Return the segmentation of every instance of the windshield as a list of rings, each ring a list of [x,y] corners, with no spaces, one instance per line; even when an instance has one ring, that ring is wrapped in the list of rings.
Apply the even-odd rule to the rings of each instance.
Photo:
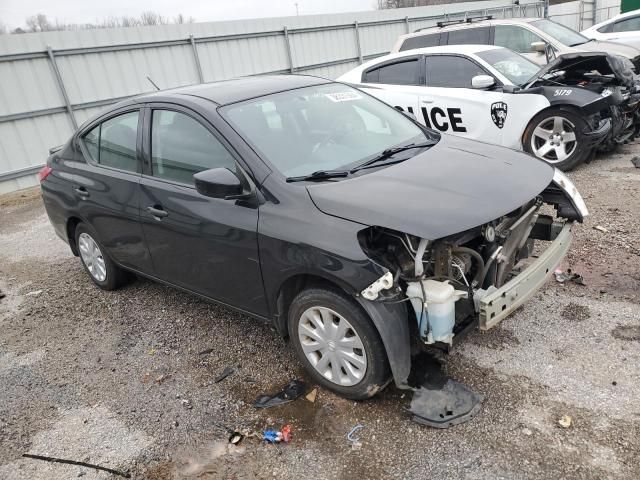
[[[576,46],[587,42],[589,39],[575,31],[565,26],[546,19],[541,19],[530,23],[531,24],[557,40],[561,43],[568,46]]]
[[[476,53],[481,58],[507,78],[514,85],[522,86],[540,70],[539,66],[520,55],[510,50],[503,48],[497,48]]]
[[[269,95],[226,107],[220,110],[228,120],[251,145],[282,174],[288,177],[309,175],[314,172],[341,169],[357,165],[389,148],[415,142],[422,142],[439,138],[436,133],[426,133],[399,111],[351,87],[340,84],[325,84]],[[415,150],[407,150],[414,155]]]

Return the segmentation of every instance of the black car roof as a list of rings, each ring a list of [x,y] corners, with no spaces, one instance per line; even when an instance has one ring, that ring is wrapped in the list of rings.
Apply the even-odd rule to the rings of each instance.
[[[224,105],[279,92],[326,83],[330,83],[330,81],[322,78],[304,75],[264,75],[239,78],[166,90],[143,95],[136,97],[137,102],[151,100],[156,96],[169,97],[175,95],[186,95],[200,97],[220,105]]]

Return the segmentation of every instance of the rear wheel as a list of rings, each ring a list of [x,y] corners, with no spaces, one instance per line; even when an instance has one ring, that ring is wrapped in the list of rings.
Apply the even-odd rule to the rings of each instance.
[[[76,227],[75,234],[75,239],[81,262],[94,283],[99,287],[105,290],[114,290],[125,284],[128,278],[128,273],[119,267],[107,256],[95,235],[85,224],[81,223]]]
[[[307,370],[316,382],[344,397],[357,400],[369,398],[381,390],[389,383],[390,373],[385,350],[379,335],[369,318],[353,300],[336,292],[319,288],[313,288],[302,292],[295,297],[289,310],[289,333],[296,352]]]
[[[589,126],[579,115],[570,110],[554,107],[535,115],[525,130],[523,141],[525,151],[564,171],[570,170],[587,159],[593,148],[586,147],[587,139],[585,132]]]

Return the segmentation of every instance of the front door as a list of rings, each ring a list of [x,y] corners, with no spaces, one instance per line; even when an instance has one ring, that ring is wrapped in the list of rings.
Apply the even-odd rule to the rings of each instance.
[[[540,42],[547,43],[543,38],[531,31],[519,25],[496,25],[494,33],[494,45],[504,47],[510,49],[536,63],[540,65],[547,65],[547,55],[543,52],[534,51],[531,44]]]
[[[143,140],[146,169],[141,180],[140,214],[147,244],[150,251],[156,276],[161,279],[255,314],[266,315],[266,308],[257,244],[258,210],[256,206],[234,200],[214,199],[199,194],[194,187],[193,174],[204,170],[221,167],[240,172],[236,159],[225,146],[214,129],[203,119],[191,111],[173,106],[157,106],[146,110],[147,119]]]

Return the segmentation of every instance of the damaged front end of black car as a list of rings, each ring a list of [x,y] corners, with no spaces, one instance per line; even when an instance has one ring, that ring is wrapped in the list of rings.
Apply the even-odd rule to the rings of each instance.
[[[634,64],[627,58],[602,52],[583,52],[563,55],[547,65],[523,88],[522,92],[539,91],[547,97],[551,103],[571,104],[576,102],[584,110],[586,99],[573,98],[580,92],[584,92],[582,96],[588,92],[598,95],[602,101],[598,102],[596,97],[587,103],[593,103],[593,112],[587,112],[591,117],[592,129],[603,131],[604,122],[610,122],[610,128],[603,134],[593,136],[593,145],[597,145],[599,151],[608,152],[613,150],[616,146],[632,140],[640,135],[640,78],[635,72]],[[558,90],[558,87],[567,87],[567,90]]]

